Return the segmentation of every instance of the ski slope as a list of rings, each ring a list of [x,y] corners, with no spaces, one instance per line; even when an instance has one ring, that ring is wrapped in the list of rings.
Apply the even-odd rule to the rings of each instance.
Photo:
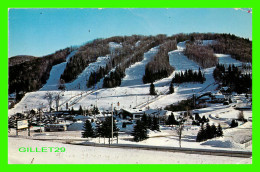
[[[65,104],[68,103],[70,107],[77,109],[81,106],[86,109],[90,108],[94,105],[98,106],[100,110],[106,110],[111,109],[112,102],[117,109],[124,108],[132,108],[136,107],[141,109],[152,108],[156,109],[159,108],[163,108],[166,106],[188,98],[194,94],[206,92],[208,91],[215,92],[217,85],[213,77],[213,73],[214,67],[201,70],[205,73],[206,80],[203,84],[197,83],[187,83],[174,85],[175,93],[169,95],[168,92],[170,83],[176,72],[184,71],[188,69],[198,70],[199,66],[196,62],[190,60],[182,53],[185,48],[185,42],[180,42],[177,46],[177,50],[169,52],[169,56],[170,64],[176,69],[169,77],[159,80],[154,83],[158,96],[153,96],[149,95],[149,90],[150,84],[142,84],[142,78],[145,71],[145,66],[153,57],[158,52],[158,47],[154,47],[144,54],[144,58],[143,60],[132,65],[126,70],[126,76],[122,79],[122,83],[120,87],[105,89],[98,89],[86,88],[87,79],[91,72],[97,70],[100,66],[104,66],[109,59],[109,55],[104,57],[99,57],[96,62],[92,63],[79,75],[77,79],[70,83],[65,84],[68,91],[63,92],[60,102],[60,108],[65,110]],[[16,105],[13,109],[9,110],[9,114],[11,114],[28,109],[43,107],[47,107],[47,100],[43,98],[47,91],[57,95],[57,85],[55,86],[64,68],[64,64],[60,64],[53,67],[48,81],[44,87],[40,91],[27,93],[20,103]],[[234,63],[240,66],[241,62],[235,61],[228,55],[224,55],[216,54],[221,64],[230,64]],[[117,48],[121,48],[121,44],[115,43],[109,43],[110,49],[112,51]],[[102,88],[103,78],[97,85],[98,88]]]
[[[205,69],[205,75],[207,80],[204,84],[194,83],[175,85],[175,93],[167,96],[168,89],[173,76],[175,73],[174,71],[169,77],[159,80],[154,83],[158,94],[157,96],[153,96],[149,95],[149,90],[150,84],[142,84],[142,78],[145,71],[145,66],[153,57],[158,52],[158,47],[154,47],[144,54],[144,59],[140,62],[135,63],[126,70],[126,75],[123,79],[120,87],[105,89],[92,90],[86,88],[86,81],[91,72],[106,64],[106,62],[109,58],[109,56],[103,57],[99,57],[97,61],[91,64],[79,75],[77,79],[70,83],[65,84],[68,91],[63,92],[60,102],[60,108],[64,110],[67,102],[70,107],[74,106],[74,109],[78,109],[80,105],[84,108],[91,108],[94,104],[98,106],[100,110],[106,110],[111,109],[111,102],[119,109],[122,108],[131,108],[136,107],[147,108],[149,104],[150,108],[163,108],[171,103],[175,103],[188,97],[197,92],[212,90],[215,88],[208,86],[214,82],[212,75],[213,69]],[[19,111],[24,111],[26,106],[29,109],[43,107],[48,108],[47,100],[43,98],[47,91],[57,95],[57,86],[52,83],[58,82],[64,64],[53,66],[53,68],[49,80],[42,90],[35,92],[27,93],[20,103],[16,105],[13,109],[9,110],[9,115]],[[185,47],[185,41],[178,44],[178,49],[169,53],[170,63],[175,68],[177,72],[186,70],[187,69],[192,69],[196,70],[200,67],[195,63],[182,54]],[[111,49],[120,47],[120,44],[112,43],[110,45]],[[100,89],[103,79],[102,80],[97,84]],[[56,73],[55,71],[61,71]]]
[[[128,68],[127,68],[125,72],[126,76],[123,79],[121,85],[121,87],[135,85],[142,85],[143,83],[142,79],[145,73],[145,67],[147,63],[149,63],[156,54],[158,51],[159,46],[158,46],[149,50],[148,52],[144,53],[144,59],[140,62],[138,62],[132,65]]]
[[[228,66],[229,65],[242,66],[242,62],[238,61],[239,60],[233,59],[230,55],[224,54],[214,54],[218,57],[219,63],[219,64],[223,64]]]
[[[63,73],[65,69],[68,62],[69,62],[70,58],[74,56],[77,51],[77,50],[73,51],[66,57],[66,62],[61,63],[54,66],[52,68],[50,72],[50,76],[46,83],[40,90],[40,91],[57,90],[58,90],[58,86],[60,79],[60,77]]]
[[[101,67],[105,67],[110,58],[110,55],[109,55],[102,57],[98,57],[96,61],[97,62],[90,63],[83,71],[80,75],[78,75],[77,79],[76,79],[70,83],[66,83],[65,85],[67,90],[89,90],[86,85],[89,77],[91,73],[96,71]]]

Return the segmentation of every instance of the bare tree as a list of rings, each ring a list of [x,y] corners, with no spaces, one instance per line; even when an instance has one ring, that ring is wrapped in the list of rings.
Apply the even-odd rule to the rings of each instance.
[[[65,81],[62,79],[60,79],[58,85],[58,89],[63,90],[67,89],[66,88],[65,85]]]
[[[58,109],[59,107],[59,102],[61,98],[61,94],[64,92],[61,92],[57,93],[54,97],[54,99],[56,103],[56,111],[60,110]]]
[[[53,94],[49,92],[46,93],[44,98],[48,101],[48,103],[50,110],[51,111],[53,99]]]
[[[181,140],[184,128],[183,119],[182,119],[178,121],[178,125],[176,125],[176,132],[178,136],[179,140],[179,146],[181,149]]]
[[[245,121],[245,120],[244,116],[243,111],[240,111],[238,115],[238,120],[241,121]]]

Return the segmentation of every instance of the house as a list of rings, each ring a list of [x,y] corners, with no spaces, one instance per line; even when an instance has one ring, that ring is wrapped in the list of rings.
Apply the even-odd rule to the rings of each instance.
[[[232,94],[231,89],[230,87],[222,87],[220,90],[220,92],[224,95],[231,95]]]
[[[89,119],[90,119],[92,118],[88,116],[78,115],[74,117],[74,120],[79,121],[83,121],[84,122]]]
[[[143,110],[133,109],[121,109],[118,111],[118,115],[120,115],[123,119],[130,118],[134,120],[140,119],[144,114],[152,116],[156,116],[160,118],[164,118],[167,114],[167,111],[166,110],[156,109]]]
[[[216,94],[212,95],[212,102],[217,103],[222,103],[226,100],[225,95],[219,94]]]
[[[211,96],[207,95],[203,95],[205,96],[202,96],[198,98],[197,97],[196,104],[200,104],[208,102],[211,102],[212,99]]]

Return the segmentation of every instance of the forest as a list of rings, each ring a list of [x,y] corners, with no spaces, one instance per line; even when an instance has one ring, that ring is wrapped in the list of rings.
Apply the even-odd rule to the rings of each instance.
[[[216,65],[218,61],[217,57],[214,54],[214,53],[213,49],[208,46],[205,46],[197,44],[194,41],[193,43],[189,42],[190,43],[186,43],[185,55],[190,59],[198,63],[201,67],[206,68],[212,67]]]
[[[231,88],[231,90],[240,94],[243,93],[252,93],[252,75],[248,73],[242,74],[241,70],[244,70],[238,67],[234,66],[234,65],[226,67],[224,65],[218,64],[217,64],[215,69],[213,73],[215,80],[221,82],[222,86],[227,86]]]
[[[19,93],[20,91],[24,93],[27,92],[35,91],[39,89],[45,84],[49,77],[50,71],[54,65],[58,64],[65,61],[67,56],[71,51],[70,47],[56,52],[53,54],[45,56],[40,58],[36,58],[29,61],[26,61],[17,65],[11,66],[9,66],[9,93],[13,93],[14,92]],[[17,96],[18,99],[22,97],[23,96]]]
[[[150,83],[155,81],[156,80],[164,78],[169,76],[174,70],[174,68],[170,65],[169,61],[169,57],[168,52],[172,51],[177,49],[177,45],[176,40],[170,40],[160,45],[158,53],[154,56],[153,60],[148,63],[145,68],[145,74],[143,77],[143,83]]]
[[[203,73],[202,74],[200,67],[197,73],[197,71],[190,70],[192,69],[186,70],[184,71],[186,72],[179,72],[175,73],[175,75],[172,80],[172,83],[176,83],[193,82],[198,82],[203,83],[206,79]]]

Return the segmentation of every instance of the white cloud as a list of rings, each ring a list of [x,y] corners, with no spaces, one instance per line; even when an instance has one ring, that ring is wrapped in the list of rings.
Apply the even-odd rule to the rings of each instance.
[[[243,11],[248,13],[252,13],[252,8],[235,8],[233,9]]]

